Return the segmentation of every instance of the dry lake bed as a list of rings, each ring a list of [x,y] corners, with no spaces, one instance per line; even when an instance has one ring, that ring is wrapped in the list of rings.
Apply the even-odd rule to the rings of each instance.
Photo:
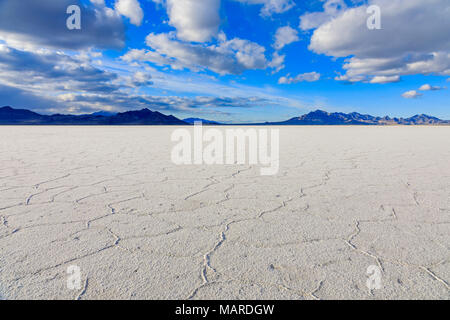
[[[450,127],[280,127],[280,165],[278,175],[261,177],[258,165],[174,165],[171,160],[173,127],[0,127],[0,298],[5,299],[415,299],[450,299]],[[73,270],[79,270],[80,281],[73,281]]]

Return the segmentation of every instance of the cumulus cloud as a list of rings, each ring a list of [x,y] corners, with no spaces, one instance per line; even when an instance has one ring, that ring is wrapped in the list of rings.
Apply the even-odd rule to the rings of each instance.
[[[273,74],[277,73],[281,70],[285,68],[284,61],[285,63],[285,55],[281,55],[277,52],[275,52],[273,56],[271,61],[269,62],[268,67],[273,69]]]
[[[213,37],[217,35],[220,22],[219,12],[221,0],[167,0],[167,11],[169,18],[169,23],[177,29],[177,37],[182,40],[197,42],[204,42],[208,41]]]
[[[426,84],[422,85],[419,89],[421,91],[436,91],[445,89],[445,87],[436,86],[432,86],[428,84]]]
[[[138,71],[134,73],[131,79],[131,85],[135,87],[149,86],[153,85],[152,78],[151,74],[145,72],[139,71]]]
[[[314,82],[320,80],[321,76],[321,74],[316,72],[312,72],[308,73],[300,74],[295,77],[288,77],[290,76],[285,77],[281,77],[278,82],[280,84],[289,84],[303,82]]]
[[[415,99],[423,95],[415,90],[410,90],[412,91],[408,91],[402,94],[402,98],[403,97],[407,99]]]
[[[115,8],[118,13],[128,18],[129,18],[131,23],[137,26],[141,26],[144,15],[143,11],[139,4],[138,0],[117,0],[115,4]],[[98,4],[102,5],[102,1],[96,0]]]
[[[450,5],[449,0],[433,0],[424,2],[420,0],[373,0],[368,4],[380,6],[382,15],[382,30],[369,30],[366,24],[369,16],[366,11],[368,5],[363,5],[351,8],[342,7],[341,9],[326,10],[313,16],[309,15],[303,16],[301,25],[303,29],[316,28],[312,35],[309,49],[319,54],[323,54],[336,58],[342,57],[347,58],[343,66],[346,71],[345,75],[338,77],[337,80],[356,81],[369,81],[375,77],[380,76],[389,77],[418,74],[427,74],[450,75],[450,20],[448,16]]]
[[[91,0],[89,1],[95,5],[100,6],[105,6],[105,0]]]
[[[126,62],[141,61],[151,62],[161,66],[167,65],[174,69],[178,70],[187,69],[195,71],[210,70],[219,74],[240,74],[247,70],[264,69],[268,67],[269,63],[266,58],[265,53],[265,48],[251,41],[236,38],[229,40],[224,39],[216,45],[204,46],[206,45],[188,43],[176,40],[171,34],[164,33],[160,34],[150,33],[146,39],[146,43],[153,50],[131,50],[121,58]]]
[[[375,84],[375,83],[380,84],[392,83],[399,82],[400,80],[400,76],[374,76],[370,81],[370,83]]]
[[[325,9],[321,12],[306,13],[300,17],[300,29],[304,30],[304,31],[317,28],[322,25],[330,21],[344,11],[348,7],[343,0],[327,0],[322,8]]]
[[[32,0],[0,0],[0,39],[17,47],[48,47],[60,49],[83,49],[92,47],[101,48],[120,48],[124,46],[125,39],[123,22],[118,14],[112,9],[105,6],[103,1],[97,0],[91,1],[95,6],[83,7],[79,0],[42,0],[38,1]],[[68,30],[66,26],[66,20],[68,16],[66,12],[68,6],[76,4],[82,8],[82,30]]]
[[[263,5],[263,6],[260,13],[262,17],[268,17],[276,13],[276,14],[283,13],[287,11],[288,11],[295,6],[295,2],[292,0],[233,0],[243,3],[248,4],[252,4]]]
[[[432,86],[429,84],[423,84],[418,90],[414,90],[408,91],[402,94],[403,97],[409,99],[414,99],[424,95],[418,91],[437,91],[442,90],[447,88],[445,87],[436,86]]]
[[[281,27],[277,29],[275,36],[275,41],[274,45],[273,45],[276,50],[280,50],[286,46],[287,45],[296,42],[300,40],[297,31],[289,26],[284,26],[286,27]]]

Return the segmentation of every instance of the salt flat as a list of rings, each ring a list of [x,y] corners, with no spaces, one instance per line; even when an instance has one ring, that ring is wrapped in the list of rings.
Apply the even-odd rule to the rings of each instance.
[[[260,176],[259,167],[250,165],[177,166],[170,161],[172,127],[0,127],[0,296],[9,299],[342,299],[450,299],[450,127],[280,127],[280,170],[277,176]],[[82,288],[70,291],[67,286],[67,268],[74,265],[81,269]],[[372,265],[381,269],[381,289],[368,290],[366,269]]]

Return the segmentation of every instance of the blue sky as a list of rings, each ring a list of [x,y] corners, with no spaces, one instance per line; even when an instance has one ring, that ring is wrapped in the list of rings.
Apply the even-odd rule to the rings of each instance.
[[[86,113],[100,110],[121,111],[146,107],[183,118],[198,117],[228,122],[252,122],[284,120],[317,109],[406,117],[422,112],[450,120],[449,90],[450,68],[450,3],[446,0],[388,0],[301,0],[92,0],[70,1],[0,0],[0,105],[28,108],[45,113]],[[74,2],[81,7],[81,30],[69,30],[65,27],[66,7]],[[372,15],[366,11],[370,5],[380,9],[381,29],[369,30],[366,22]]]

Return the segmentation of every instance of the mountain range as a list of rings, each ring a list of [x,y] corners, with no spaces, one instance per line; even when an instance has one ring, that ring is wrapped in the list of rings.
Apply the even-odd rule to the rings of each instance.
[[[299,117],[295,117],[286,121],[266,123],[272,125],[450,125],[450,121],[441,119],[423,114],[414,116],[409,118],[402,118],[378,117],[360,114],[355,112],[347,114],[345,113],[330,113],[320,110],[314,111]]]
[[[47,115],[42,115],[32,111],[24,109],[16,109],[9,107],[2,107],[0,110],[0,125],[188,125],[200,121],[206,124],[221,125],[218,122],[196,118],[190,118],[181,120],[171,115],[165,115],[159,112],[145,109],[120,113],[98,112],[92,114],[78,115],[65,115],[61,114]],[[450,121],[441,119],[423,114],[407,118],[375,117],[354,112],[349,114],[343,113],[329,113],[321,110],[317,110],[304,115],[280,122],[269,122],[257,124],[258,125],[450,125]]]
[[[110,113],[100,112],[84,115],[64,115],[60,114],[48,115],[43,115],[24,109],[14,109],[10,107],[4,107],[0,109],[0,125],[187,125],[187,123],[171,115],[168,116],[156,111],[152,111],[148,109],[144,109],[136,111],[129,111],[121,113]]]

